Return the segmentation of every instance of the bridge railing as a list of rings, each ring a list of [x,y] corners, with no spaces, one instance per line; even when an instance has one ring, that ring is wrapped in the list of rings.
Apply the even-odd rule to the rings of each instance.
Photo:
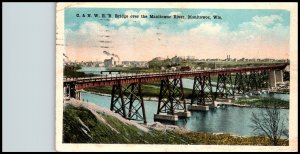
[[[116,75],[110,74],[102,75],[98,76],[82,77],[73,78],[68,77],[64,77],[64,82],[73,82],[71,81],[81,82],[98,81],[105,81],[123,79],[130,79],[148,77],[170,76],[179,75],[188,75],[206,73],[215,74],[227,72],[231,72],[231,73],[243,71],[248,71],[261,69],[261,70],[265,69],[280,68],[285,66],[283,65],[269,65],[271,66],[252,67],[232,68],[226,68],[222,69],[218,68],[219,69],[201,70],[179,71],[178,70],[174,71],[163,71],[155,72],[149,73],[151,72],[143,73],[134,73],[114,74]]]

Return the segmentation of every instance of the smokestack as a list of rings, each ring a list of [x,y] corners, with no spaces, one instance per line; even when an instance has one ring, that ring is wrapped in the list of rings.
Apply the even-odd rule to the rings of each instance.
[[[69,57],[64,54],[66,53],[63,53],[63,56],[67,58]]]
[[[118,55],[109,53],[108,51],[104,51],[102,52],[108,56],[112,56],[118,58],[118,61],[120,61],[120,59]]]
[[[108,52],[106,51],[105,51],[102,52],[108,56],[112,55]]]
[[[117,58],[118,58],[118,62],[120,60],[119,56],[115,54],[113,54],[111,55]]]

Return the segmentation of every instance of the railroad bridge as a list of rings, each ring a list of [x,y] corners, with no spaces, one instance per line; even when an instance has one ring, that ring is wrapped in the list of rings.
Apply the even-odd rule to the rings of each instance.
[[[112,86],[110,109],[115,112],[130,120],[138,120],[146,122],[146,118],[143,94],[141,86],[144,83],[149,82],[160,81],[160,90],[158,104],[157,114],[153,115],[155,120],[169,120],[174,121],[178,120],[178,117],[190,117],[190,112],[187,110],[205,110],[208,108],[208,104],[213,104],[217,98],[225,98],[234,97],[239,94],[244,94],[252,90],[259,90],[277,86],[275,82],[283,82],[283,73],[282,71],[288,64],[278,64],[269,66],[249,67],[235,68],[217,69],[201,71],[184,71],[168,72],[148,73],[128,74],[104,75],[95,77],[81,78],[64,78],[64,88],[70,96],[80,100],[80,90],[86,88],[91,87]],[[182,78],[194,78],[191,101],[188,107],[184,97],[183,85]],[[216,76],[217,80],[214,92],[212,86],[212,76]]]

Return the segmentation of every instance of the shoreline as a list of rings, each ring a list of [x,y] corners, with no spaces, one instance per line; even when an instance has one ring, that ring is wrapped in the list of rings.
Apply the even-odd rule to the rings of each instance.
[[[183,135],[180,137],[185,137],[192,138],[189,144],[206,145],[210,145],[206,143],[202,143],[194,142],[200,137],[204,138],[207,136],[211,137],[215,141],[213,142],[219,143],[215,140],[222,140],[227,141],[228,137],[235,139],[240,139],[242,142],[245,138],[247,143],[249,139],[256,139],[261,140],[261,138],[267,139],[267,136],[249,135],[239,135],[235,133],[225,132],[213,132],[197,131],[193,131],[189,129],[180,126],[169,124],[165,124],[160,122],[156,122],[144,124],[138,123],[137,122],[125,119],[120,115],[107,109],[97,105],[93,103],[87,103],[80,100],[70,99],[64,98],[64,112],[68,104],[76,108],[83,108],[89,110],[95,117],[99,121],[109,127],[111,131],[118,132],[118,129],[106,121],[103,115],[111,116],[117,118],[121,124],[134,126],[140,131],[146,133],[153,133],[157,131],[164,134],[169,133],[167,132],[175,133],[175,135]],[[90,129],[85,123],[86,122],[79,119],[79,121],[83,127],[89,130],[89,131],[85,132],[88,136]],[[229,141],[222,144],[223,145],[248,145],[250,144],[240,144],[240,142],[233,144]],[[288,142],[289,138],[283,138],[279,138],[281,142]],[[255,141],[251,145],[255,145],[258,143]]]
[[[264,107],[257,106],[253,106],[246,104],[245,105],[234,103],[229,103],[227,104],[223,104],[221,105],[228,106],[242,107],[247,108],[266,108]],[[290,109],[287,107],[278,107],[278,109]]]
[[[123,119],[123,117],[118,114],[113,112],[108,109],[102,107],[90,102],[88,103],[80,100],[64,98],[64,111],[66,106],[70,105],[77,108],[82,107],[91,111],[92,109],[96,113],[98,112],[103,113],[107,115],[116,117],[118,119],[126,124],[132,125],[137,127],[137,128],[146,132],[148,132],[152,129],[163,132],[170,131],[181,134],[190,133],[200,133],[216,135],[229,135],[233,137],[247,138],[248,137],[256,137],[254,136],[242,136],[237,134],[225,132],[211,132],[197,131],[193,131],[189,129],[180,126],[169,124],[165,124],[161,122],[153,122],[145,124],[141,123],[137,123],[137,122],[125,119]]]
[[[263,107],[257,106],[253,106],[246,104],[243,105],[243,104],[234,103],[230,102],[226,103],[219,103],[223,106],[230,106],[239,107],[258,108],[265,108]],[[109,94],[97,92],[82,90],[79,91],[81,92],[88,93],[97,95],[102,96],[111,97],[111,95]],[[158,98],[156,97],[146,97],[148,96],[142,98],[144,98],[144,101],[158,101]],[[277,107],[280,109],[289,109],[289,107]],[[186,103],[190,103],[191,100],[189,99],[185,99]],[[222,106],[217,105],[220,107]]]

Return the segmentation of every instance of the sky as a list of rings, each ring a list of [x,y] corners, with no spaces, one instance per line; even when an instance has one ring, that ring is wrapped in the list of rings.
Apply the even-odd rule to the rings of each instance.
[[[228,54],[232,58],[264,58],[285,59],[289,58],[290,18],[290,12],[285,10],[241,9],[206,9],[158,8],[149,9],[145,8],[139,9],[133,8],[65,8],[65,22],[65,51],[70,60],[75,61],[91,61],[107,59],[111,57],[102,52],[105,51],[119,56],[121,61],[148,61],[156,57],[170,58],[176,56],[193,56],[198,59],[209,58],[218,58],[225,59]],[[172,16],[170,18],[150,18],[150,15]],[[210,18],[188,19],[188,15],[202,17],[208,17]],[[174,18],[174,15],[178,16],[182,16],[185,18]],[[141,18],[141,14],[147,16],[147,18]],[[218,16],[222,18],[214,19],[214,16]],[[117,18],[117,16],[120,16],[128,18]],[[105,14],[104,19],[101,14]],[[111,18],[107,17],[110,13]],[[94,14],[99,15],[96,18]],[[87,16],[91,13],[91,17]],[[130,18],[134,17],[138,16],[138,18]]]

